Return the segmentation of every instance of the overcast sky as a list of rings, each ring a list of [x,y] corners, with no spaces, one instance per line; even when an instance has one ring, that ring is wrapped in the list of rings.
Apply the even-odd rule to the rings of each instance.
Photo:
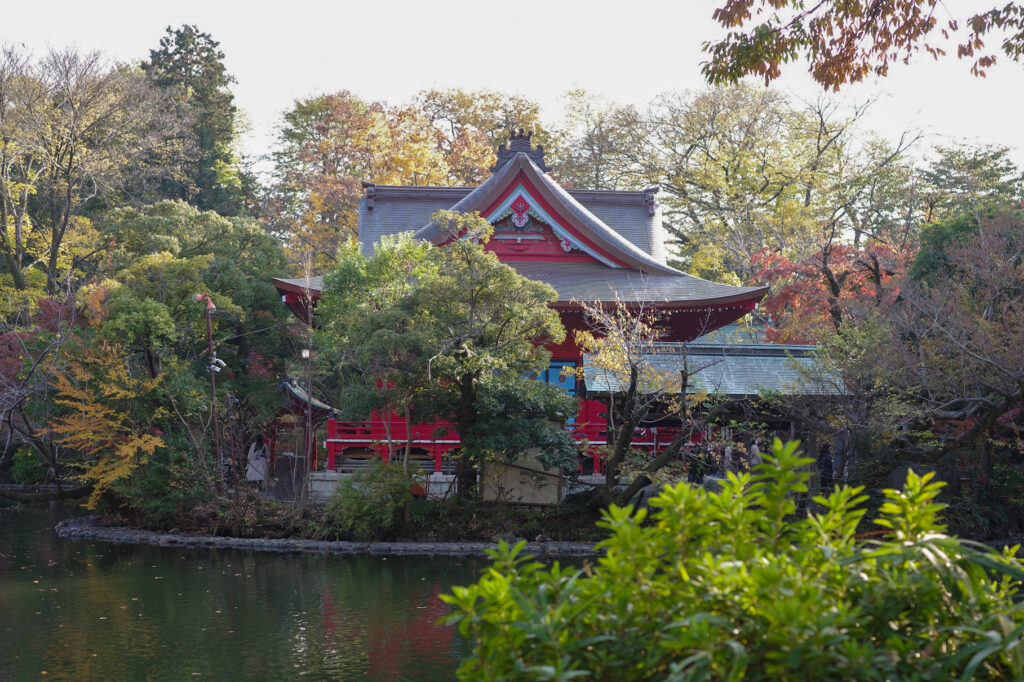
[[[108,0],[90,2],[53,0],[44,4],[5,2],[0,23],[0,40],[25,44],[35,52],[71,44],[104,51],[117,60],[136,61],[146,58],[168,26],[194,23],[221,43],[228,70],[237,78],[236,101],[252,125],[243,147],[252,156],[268,152],[278,118],[299,97],[346,89],[366,98],[403,102],[421,89],[435,87],[490,88],[522,94],[540,102],[550,118],[559,111],[559,96],[571,87],[583,87],[617,101],[640,104],[664,90],[702,88],[700,43],[722,34],[711,18],[714,0],[556,0],[489,3],[484,0],[440,0],[413,2],[375,0],[320,2],[293,0],[274,3],[182,0],[172,3]],[[925,131],[925,145],[961,140],[1014,146],[1016,162],[1024,167],[1024,65],[1004,61],[985,80],[969,76],[968,64],[950,58],[937,63],[923,56],[909,66],[894,66],[889,77],[845,90],[842,98],[851,103],[878,96],[865,124],[892,139],[908,128]],[[814,99],[821,91],[796,63],[776,86],[800,98]],[[949,0],[939,17],[978,5],[976,0]]]

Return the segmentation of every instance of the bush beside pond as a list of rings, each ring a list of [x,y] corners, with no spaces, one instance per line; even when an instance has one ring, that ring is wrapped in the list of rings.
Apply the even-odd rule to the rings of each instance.
[[[480,540],[487,541],[525,539],[532,541],[542,536],[558,540],[599,540],[607,534],[595,525],[599,517],[587,507],[570,504],[548,507],[507,504],[455,497],[444,500],[433,500],[412,494],[417,482],[405,476],[399,464],[388,464],[358,473],[355,477],[343,480],[322,514],[312,525],[312,535],[319,539],[342,540],[379,540],[412,539],[438,541]]]
[[[711,492],[684,484],[668,488],[650,502],[654,514],[613,506],[601,523],[612,535],[601,544],[607,555],[582,569],[536,563],[506,544],[494,553],[495,563],[477,583],[445,597],[457,610],[448,620],[475,643],[474,653],[460,668],[461,679],[598,680],[753,680],[1024,679],[1023,615],[1017,603],[1023,572],[1010,547],[999,555],[982,546],[945,535],[935,500],[942,485],[910,472],[903,491],[888,490],[875,522],[884,535],[858,540],[855,531],[864,514],[862,488],[842,488],[816,501],[821,511],[797,519],[795,495],[806,494],[808,475],[799,470],[811,461],[798,455],[795,444],[777,443],[752,475],[731,476],[720,492]]]

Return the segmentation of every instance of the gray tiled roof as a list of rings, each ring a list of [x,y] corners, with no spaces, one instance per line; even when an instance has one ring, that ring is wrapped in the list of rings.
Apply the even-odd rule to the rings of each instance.
[[[653,257],[651,253],[644,250],[607,225],[579,201],[557,183],[525,153],[521,152],[516,154],[485,181],[456,203],[450,210],[461,212],[469,212],[480,210],[502,190],[521,172],[535,184],[539,192],[558,204],[565,217],[590,240],[630,267],[644,272],[674,274],[679,272]],[[416,232],[416,238],[435,241],[441,238],[438,227],[431,222]]]
[[[617,298],[624,302],[644,301],[652,303],[698,301],[712,303],[717,299],[750,298],[745,295],[761,289],[757,287],[736,287],[707,281],[687,274],[674,275],[648,275],[630,270],[609,268],[598,263],[580,262],[567,263],[549,262],[510,261],[505,263],[527,278],[548,283],[558,292],[558,301],[562,303],[573,301],[611,301]],[[275,281],[301,288],[308,288],[314,291],[322,290],[323,276],[294,279],[276,278]]]
[[[416,231],[430,222],[431,218],[436,211],[450,209],[463,196],[469,193],[470,188],[435,188],[446,190],[431,197],[426,195],[413,198],[394,198],[379,195],[375,198],[373,210],[368,210],[366,199],[361,200],[359,209],[360,240],[363,252],[368,255],[372,254],[373,247],[382,236],[408,231]],[[654,216],[650,216],[642,201],[642,192],[636,192],[637,198],[634,204],[614,203],[592,191],[570,191],[571,196],[584,195],[579,201],[589,210],[611,228],[662,263],[667,261],[666,233],[661,224],[661,212],[659,208]]]
[[[680,302],[691,300],[713,303],[715,299],[748,298],[750,293],[765,290],[759,287],[737,287],[708,281],[686,274],[670,275],[646,274],[630,270],[609,268],[598,263],[584,262],[556,262],[510,261],[506,263],[528,278],[549,283],[558,293],[559,302],[615,300],[616,296],[624,302],[645,301],[654,303],[671,301]]]
[[[323,276],[316,276],[315,277],[294,279],[282,278],[273,278],[274,282],[279,282],[304,289],[309,289],[312,291],[321,291],[323,284]]]
[[[687,368],[692,373],[689,384],[689,394],[702,390],[730,397],[746,397],[771,392],[787,395],[840,395],[845,393],[841,380],[820,380],[811,377],[817,361],[813,354],[814,346],[758,344],[692,344],[686,357]],[[592,365],[592,355],[584,354],[583,361],[586,390],[592,393],[620,392],[623,388],[622,383],[613,375]],[[679,351],[675,344],[665,344],[665,351],[645,355],[644,359],[659,373],[674,374],[681,369],[684,356]]]
[[[362,250],[365,255],[372,255],[374,246],[383,236],[405,232],[415,232],[428,223],[435,212],[450,209],[458,200],[457,196],[453,199],[452,193],[445,192],[433,197],[425,196],[403,199],[378,196],[374,201],[374,208],[369,211],[366,198],[360,201],[359,210],[359,237]],[[466,189],[464,193],[468,193],[470,189]]]
[[[649,215],[646,207],[641,204],[639,206],[596,200],[590,197],[595,193],[587,192],[574,192],[570,189],[569,193],[592,213],[621,236],[649,254],[661,263],[667,263],[668,251],[666,246],[667,234],[662,225],[662,218],[660,206],[654,216]],[[587,194],[587,198],[580,197]]]
[[[651,271],[667,271],[666,233],[663,227],[660,207],[651,215],[643,191],[597,190],[564,190],[530,162],[545,186],[560,196],[574,214],[614,243],[617,248],[634,254],[641,262],[647,262]],[[359,213],[360,239],[364,253],[371,254],[373,245],[384,235],[406,231],[421,232],[418,236],[430,238],[422,229],[428,226],[434,213],[439,210],[472,210],[456,206],[472,194],[486,193],[493,185],[499,185],[516,170],[515,164],[506,164],[506,171],[495,174],[477,188],[374,186],[374,196],[371,202],[365,198],[361,201]]]

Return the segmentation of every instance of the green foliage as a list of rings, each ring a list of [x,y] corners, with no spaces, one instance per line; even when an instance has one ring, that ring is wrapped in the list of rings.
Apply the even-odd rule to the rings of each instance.
[[[226,218],[212,211],[201,211],[181,201],[162,201],[148,206],[113,210],[104,218],[99,230],[111,246],[107,261],[108,279],[84,291],[107,290],[100,330],[102,338],[115,339],[144,354],[153,376],[161,370],[162,358],[176,356],[192,360],[204,342],[206,330],[201,307],[196,304],[194,294],[208,291],[217,306],[214,322],[215,338],[231,338],[231,346],[221,344],[217,351],[238,374],[220,378],[226,387],[259,401],[271,390],[276,376],[262,359],[283,355],[285,349],[282,334],[264,333],[286,319],[287,314],[269,277],[287,272],[282,247],[253,218]]]
[[[197,455],[209,461],[197,461],[197,456],[183,436],[177,434],[167,440],[166,446],[157,450],[148,460],[124,491],[129,504],[139,516],[141,524],[147,526],[180,526],[190,521],[190,516],[198,506],[210,501],[213,492],[206,475],[215,468],[209,449]]]
[[[44,461],[28,448],[22,448],[14,452],[8,478],[12,483],[23,485],[33,484],[42,481],[46,473]]]
[[[936,157],[920,174],[923,181],[922,198],[927,208],[927,222],[947,220],[966,212],[984,212],[1020,202],[1024,197],[1024,174],[1009,157],[1012,150],[1008,147],[984,145],[980,146],[937,146],[934,150]]]
[[[340,367],[344,401],[351,416],[367,416],[371,410],[416,410],[418,417],[453,418],[463,433],[471,433],[484,408],[495,416],[512,414],[493,400],[488,407],[477,400],[488,389],[497,393],[517,383],[523,374],[546,368],[550,356],[542,344],[565,339],[558,313],[548,305],[557,297],[551,286],[525,278],[484,248],[493,228],[478,215],[440,211],[434,217],[442,245],[438,247],[413,239],[409,233],[380,241],[371,259],[363,255],[354,244],[346,247],[337,267],[325,278],[324,292],[318,308],[319,344]],[[543,444],[555,446],[560,460],[565,452],[565,438],[539,422],[531,424],[519,436],[541,435]],[[567,411],[532,387],[515,399],[534,401],[522,408],[545,413]],[[486,454],[467,441],[461,452],[468,459]]]
[[[569,433],[563,427],[567,419],[571,417],[576,407],[576,399],[565,391],[548,384],[524,378],[515,378],[486,384],[477,397],[478,415],[472,426],[462,436],[463,447],[484,453],[487,458],[503,458],[511,461],[525,451],[535,448],[540,451],[539,460],[546,467],[567,471],[576,467],[580,450]]]
[[[448,620],[475,643],[474,653],[459,669],[461,679],[728,680],[1022,679],[1024,665],[1021,639],[1024,617],[1014,600],[1024,574],[1010,547],[1002,554],[943,535],[936,498],[942,485],[910,472],[903,491],[887,490],[877,523],[890,531],[884,539],[857,543],[854,532],[864,512],[862,489],[844,487],[815,500],[823,511],[795,518],[794,492],[806,491],[809,475],[800,469],[812,461],[797,454],[797,443],[775,443],[753,474],[731,475],[718,493],[683,484],[669,487],[649,502],[654,512],[611,506],[602,523],[613,535],[599,545],[607,555],[581,570],[556,564],[548,568],[521,555],[522,545],[501,544],[481,581],[444,597],[457,610]]]
[[[956,265],[948,254],[951,249],[961,247],[979,235],[979,213],[962,213],[928,226],[922,230],[919,250],[908,273],[911,279],[931,285],[940,282],[958,274]],[[984,215],[983,223],[998,219],[1000,215],[1009,217],[1020,212],[1004,207],[989,206]],[[1007,244],[1013,252],[1022,235],[1020,225],[1024,223],[1018,217],[1018,234]]]
[[[134,288],[118,288],[108,299],[107,309],[109,316],[101,330],[101,337],[110,343],[121,339],[130,345],[144,349],[159,348],[174,340],[176,336],[176,327],[170,313],[164,305],[150,298],[140,298]]]
[[[341,482],[324,513],[321,535],[346,539],[365,540],[392,540],[402,528],[404,511],[411,500],[414,479],[404,474],[400,463],[393,461],[387,464],[383,463],[368,471],[359,472],[352,477]]]
[[[190,115],[193,134],[200,152],[185,182],[167,184],[165,195],[192,201],[201,209],[213,209],[224,215],[237,215],[245,211],[245,180],[234,152],[237,113],[230,87],[235,82],[224,66],[224,54],[210,34],[199,31],[195,25],[184,25],[177,29],[167,28],[165,36],[161,38],[159,49],[150,51],[150,60],[141,65],[158,86],[171,92],[173,97],[181,103]]]

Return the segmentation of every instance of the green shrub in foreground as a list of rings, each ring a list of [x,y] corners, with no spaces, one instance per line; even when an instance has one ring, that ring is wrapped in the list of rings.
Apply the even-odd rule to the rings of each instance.
[[[613,535],[601,544],[607,555],[583,569],[537,564],[504,544],[493,555],[495,562],[474,586],[454,588],[444,599],[456,608],[448,620],[476,644],[472,656],[459,667],[461,679],[598,680],[889,680],[1024,679],[1024,653],[1020,644],[1024,618],[1016,600],[1024,573],[1009,548],[1001,556],[980,546],[943,535],[935,499],[942,484],[910,473],[903,491],[888,490],[876,523],[888,530],[884,539],[855,543],[854,532],[863,514],[861,488],[843,488],[817,501],[824,511],[796,520],[793,493],[806,493],[808,474],[798,470],[812,461],[799,456],[796,443],[776,443],[752,475],[731,476],[719,493],[679,483],[651,500],[652,520],[645,524],[646,509],[610,508],[602,523]]]
[[[403,513],[411,498],[414,479],[404,473],[401,465],[393,461],[387,464],[379,464],[369,470],[359,472],[352,477],[341,481],[324,512],[322,536],[361,540],[383,540],[392,539],[402,527]]]

